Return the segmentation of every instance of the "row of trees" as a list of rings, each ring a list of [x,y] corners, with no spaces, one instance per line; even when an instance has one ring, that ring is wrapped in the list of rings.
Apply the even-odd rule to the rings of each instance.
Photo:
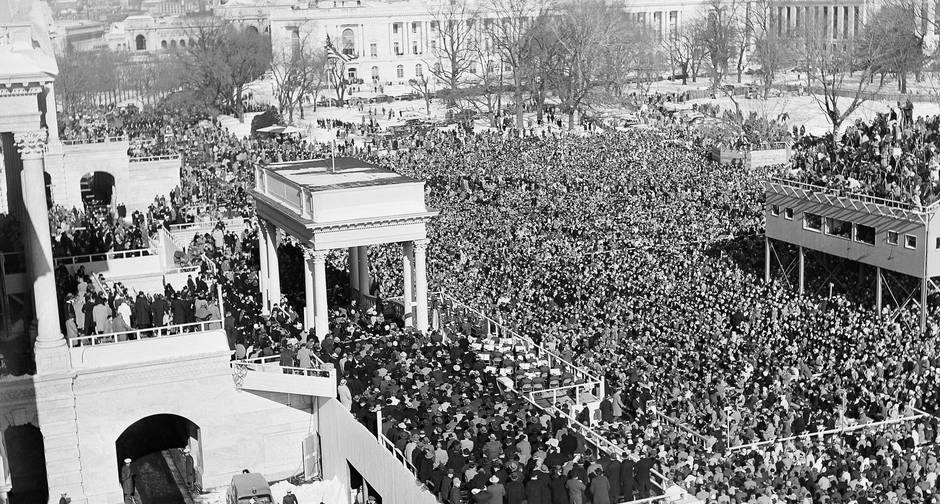
[[[242,115],[245,107],[246,87],[271,68],[271,45],[267,36],[212,17],[193,18],[185,30],[190,43],[185,46],[179,46],[159,54],[144,54],[122,51],[72,52],[58,58],[59,74],[56,81],[57,95],[67,113],[85,106],[126,101],[153,104],[172,96],[194,105],[202,105]]]

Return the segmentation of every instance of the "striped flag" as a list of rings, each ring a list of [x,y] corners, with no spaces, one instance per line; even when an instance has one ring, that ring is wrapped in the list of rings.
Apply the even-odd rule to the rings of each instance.
[[[327,35],[325,48],[326,52],[327,58],[332,59],[338,59],[347,62],[351,61],[356,58],[352,55],[348,55],[344,54],[337,50],[330,39],[329,35]]]

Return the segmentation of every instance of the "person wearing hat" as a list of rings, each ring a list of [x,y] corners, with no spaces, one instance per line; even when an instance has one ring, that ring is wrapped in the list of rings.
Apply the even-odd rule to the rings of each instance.
[[[136,504],[135,497],[136,484],[135,479],[136,475],[133,471],[131,464],[132,460],[129,458],[124,458],[124,464],[121,468],[120,477],[124,498],[125,504]]]
[[[569,471],[565,486],[567,487],[569,503],[572,504],[584,504],[584,495],[586,488],[585,483],[581,481],[574,471]]]
[[[191,492],[194,488],[196,483],[196,474],[194,460],[191,454],[190,448],[188,446],[183,449],[184,461],[184,479],[187,487]]]
[[[489,478],[489,485],[486,487],[486,491],[490,493],[490,504],[504,504],[504,499],[506,495],[506,490],[499,477],[494,475]]]
[[[282,500],[282,504],[298,504],[298,501],[296,497],[292,492],[292,489],[287,489],[284,497]]]

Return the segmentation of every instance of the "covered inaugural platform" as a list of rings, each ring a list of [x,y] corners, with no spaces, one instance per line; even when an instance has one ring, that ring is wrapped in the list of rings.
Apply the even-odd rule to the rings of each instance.
[[[843,281],[825,257],[834,256],[858,263],[858,278],[864,278],[864,265],[874,267],[875,306],[879,313],[883,313],[884,289],[897,308],[894,313],[911,304],[917,305],[920,313],[920,329],[926,329],[926,310],[928,295],[940,291],[934,280],[940,273],[940,202],[925,206],[836,189],[780,178],[771,178],[764,181],[766,233],[765,238],[765,281],[770,282],[773,263],[778,265],[788,284],[791,272],[796,268],[799,293],[805,292],[805,257],[808,250],[822,253],[821,264],[831,282]],[[792,260],[785,261],[784,246],[796,247],[796,254]],[[889,273],[896,275],[893,290]]]
[[[368,249],[370,245],[397,243],[403,248],[404,322],[424,332],[428,329],[428,297],[426,267],[427,222],[438,214],[425,206],[425,182],[356,159],[345,157],[276,163],[256,168],[254,197],[261,228],[259,233],[260,267],[260,286],[264,308],[269,309],[281,298],[277,245],[280,232],[288,234],[305,247],[305,323],[308,330],[313,328],[317,337],[322,339],[328,332],[325,258],[331,250],[346,249],[348,254],[351,291],[357,292],[361,303],[369,298],[370,283]]]

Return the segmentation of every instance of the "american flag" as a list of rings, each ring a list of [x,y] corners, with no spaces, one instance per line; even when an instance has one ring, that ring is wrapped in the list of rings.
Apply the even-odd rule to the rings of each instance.
[[[338,59],[347,62],[352,61],[356,56],[344,54],[335,48],[328,34],[327,36],[325,48],[326,50],[327,58],[332,59]]]

